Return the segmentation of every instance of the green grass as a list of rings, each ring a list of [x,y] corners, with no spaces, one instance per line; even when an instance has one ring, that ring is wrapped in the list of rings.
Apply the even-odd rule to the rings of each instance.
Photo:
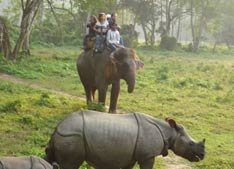
[[[197,140],[206,139],[207,156],[204,160],[198,163],[190,163],[182,158],[179,162],[184,163],[194,168],[231,169],[234,165],[234,161],[232,157],[234,153],[234,54],[220,49],[215,55],[206,50],[198,53],[187,53],[183,51],[163,51],[156,49],[141,48],[137,49],[139,57],[146,63],[144,69],[138,71],[137,77],[137,81],[134,93],[128,95],[126,85],[123,80],[121,84],[121,91],[118,104],[118,108],[127,112],[135,111],[146,113],[159,118],[172,117],[185,126],[191,136]],[[85,103],[76,99],[71,99],[52,94],[26,88],[22,86],[0,81],[0,86],[0,132],[2,136],[0,144],[1,149],[0,155],[26,155],[33,154],[42,156],[44,149],[53,130],[58,121],[68,114],[85,107]],[[80,51],[76,48],[54,48],[50,49],[42,48],[32,49],[32,56],[28,57],[23,57],[14,62],[8,62],[2,59],[0,61],[0,72],[4,72],[19,77],[24,78],[45,87],[84,97],[84,92],[76,71],[76,67],[75,63]],[[165,161],[161,158],[158,158],[154,168],[164,168]],[[94,105],[90,107],[98,107]]]
[[[67,98],[49,93],[45,93],[34,89],[27,88],[21,85],[17,85],[4,81],[0,81],[0,125],[1,123],[0,132],[1,137],[0,146],[0,156],[7,155],[32,155],[32,154],[41,156],[44,155],[44,150],[48,142],[49,136],[52,132],[58,121],[68,114],[72,112],[77,111],[85,107],[85,103],[81,101]]]

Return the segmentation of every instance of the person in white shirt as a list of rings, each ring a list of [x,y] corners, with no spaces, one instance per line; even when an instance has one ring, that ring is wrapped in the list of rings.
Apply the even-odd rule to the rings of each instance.
[[[117,29],[117,25],[116,23],[112,23],[110,26],[110,28],[107,33],[107,44],[109,48],[111,48],[112,51],[115,51],[117,47],[124,47],[120,45],[120,34],[118,30]]]

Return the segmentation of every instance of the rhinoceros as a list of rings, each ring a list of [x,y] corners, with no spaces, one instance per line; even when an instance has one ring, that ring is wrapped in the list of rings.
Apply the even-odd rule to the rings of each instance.
[[[197,162],[203,159],[205,155],[205,139],[200,142],[195,142],[185,131],[183,127],[175,122],[175,120],[169,118],[165,121],[140,113],[118,114],[110,114],[87,110],[76,113],[72,113],[58,124],[52,136],[46,149],[46,155],[45,159],[50,163],[57,162],[61,169],[78,169],[84,161],[85,161],[96,169],[130,169],[134,166],[136,162],[140,165],[140,169],[152,169],[155,157],[160,155],[167,156],[169,148],[176,154],[192,162]]]
[[[58,167],[59,166],[55,166],[54,168],[47,162],[45,160],[35,156],[29,156],[31,157],[26,156],[28,157],[4,157],[0,158],[0,169],[54,169]]]

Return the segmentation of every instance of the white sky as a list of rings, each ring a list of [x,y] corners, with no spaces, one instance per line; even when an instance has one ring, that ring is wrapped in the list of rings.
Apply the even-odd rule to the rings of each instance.
[[[4,14],[3,13],[4,8],[6,8],[8,6],[9,2],[9,0],[1,0],[2,2],[0,4],[0,15]]]

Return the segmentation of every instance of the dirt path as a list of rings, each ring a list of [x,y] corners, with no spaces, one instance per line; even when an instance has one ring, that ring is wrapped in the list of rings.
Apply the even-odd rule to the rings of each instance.
[[[56,90],[50,88],[46,88],[42,86],[41,87],[38,83],[32,82],[29,80],[20,78],[10,75],[3,73],[0,72],[0,80],[3,80],[11,82],[17,84],[21,84],[31,88],[36,89],[43,91],[50,92],[59,95],[71,98],[73,98],[85,101],[85,98],[81,97],[80,97],[66,93],[62,91]],[[182,165],[182,161],[181,163],[180,158],[174,155],[171,155],[164,158],[166,169],[191,169],[193,168],[184,163]],[[124,111],[119,109],[120,113],[124,113]]]
[[[28,81],[30,80],[20,78],[10,75],[4,73],[0,73],[0,79],[4,80],[9,81],[16,84],[21,84],[31,88],[36,89],[43,91],[49,92],[60,95],[71,98],[77,98],[75,99],[85,100],[85,98],[81,97],[80,97],[66,93],[62,91],[56,90],[50,88],[46,88],[41,86],[38,84],[34,82]]]

